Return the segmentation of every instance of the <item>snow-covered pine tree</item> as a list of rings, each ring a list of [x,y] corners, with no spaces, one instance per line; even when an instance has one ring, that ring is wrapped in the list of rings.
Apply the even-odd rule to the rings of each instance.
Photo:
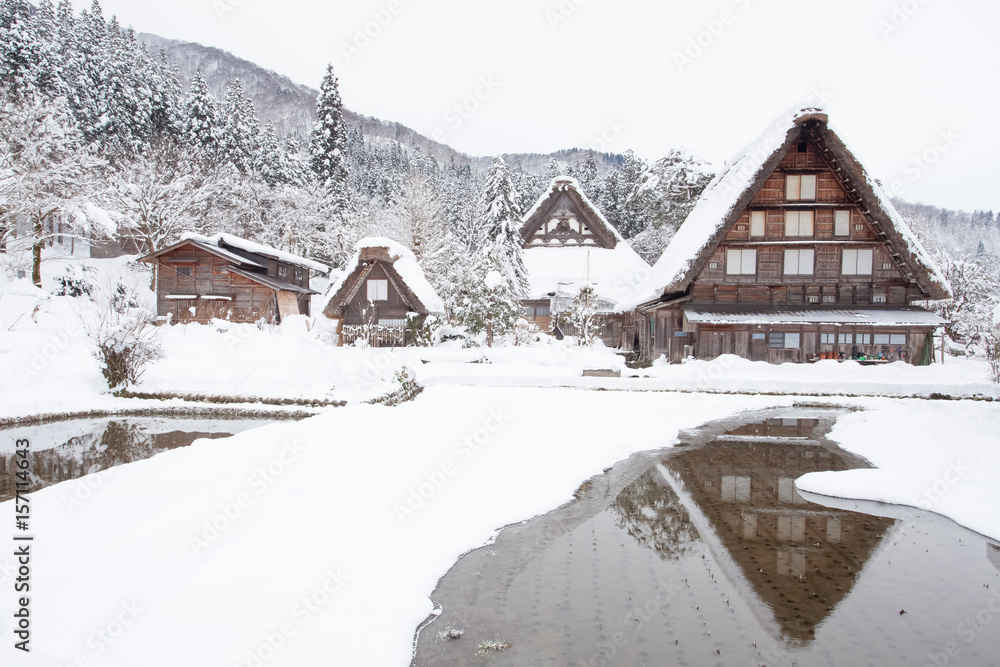
[[[555,158],[550,158],[545,171],[545,178],[550,181],[561,175],[563,173],[561,168]]]
[[[599,201],[601,196],[600,187],[600,182],[598,176],[598,166],[593,151],[589,151],[584,163],[578,175],[578,179],[583,192],[593,201]]]
[[[512,328],[519,315],[518,296],[513,285],[504,273],[504,268],[494,254],[485,254],[472,272],[467,275],[463,283],[456,310],[459,321],[469,334],[476,335],[485,332],[487,345],[491,347],[495,337],[506,335]]]
[[[220,121],[219,154],[222,161],[231,163],[241,174],[246,175],[256,171],[261,161],[262,151],[259,126],[253,102],[244,95],[242,82],[237,77],[230,84],[226,91],[220,111]]]
[[[343,116],[343,107],[332,65],[328,65],[320,89],[320,93],[317,99],[317,121],[313,129],[310,140],[310,163],[312,170],[326,194],[327,206],[335,220],[346,212],[349,200],[347,158],[347,129]]]
[[[0,73],[0,80],[11,93],[18,96],[28,96],[37,91],[36,82],[40,58],[39,53],[40,48],[33,35],[29,4],[21,0],[4,0],[0,6]]]
[[[178,137],[182,134],[184,114],[182,108],[183,96],[178,65],[167,61],[165,52],[161,50],[155,60],[150,63],[150,79],[152,83],[151,110],[150,121],[151,141],[155,142],[170,137]]]
[[[199,153],[203,158],[212,159],[219,153],[219,127],[217,105],[208,88],[207,84],[199,68],[193,79],[185,103],[184,137],[187,143]]]
[[[533,206],[540,196],[547,184],[542,182],[540,177],[523,169],[522,164],[519,162],[511,172],[512,181],[519,196],[518,202],[519,206],[519,213],[523,216]]]
[[[513,184],[510,173],[504,160],[499,156],[494,159],[486,179],[482,200],[483,224],[487,241],[487,252],[495,257],[516,294],[520,296],[526,294],[528,287],[527,269],[524,263],[521,232],[521,222],[518,201],[518,195]]]

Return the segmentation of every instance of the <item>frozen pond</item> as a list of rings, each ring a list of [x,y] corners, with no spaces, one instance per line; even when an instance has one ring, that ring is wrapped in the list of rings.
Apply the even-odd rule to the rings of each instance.
[[[15,486],[13,459],[16,439],[29,439],[32,453],[32,490],[151,457],[168,450],[188,446],[198,438],[225,438],[240,432],[272,423],[275,419],[239,419],[160,417],[110,417],[75,419],[0,429],[0,502],[13,497]]]
[[[467,554],[447,573],[432,596],[442,613],[419,630],[415,666],[442,665],[802,665],[992,665],[1000,655],[1000,633],[991,621],[1000,616],[1000,546],[937,515],[911,508],[799,495],[793,481],[805,472],[869,467],[824,438],[840,412],[795,408],[721,421],[684,433],[677,448],[637,455],[581,485],[574,501],[546,515],[502,531],[495,543]]]

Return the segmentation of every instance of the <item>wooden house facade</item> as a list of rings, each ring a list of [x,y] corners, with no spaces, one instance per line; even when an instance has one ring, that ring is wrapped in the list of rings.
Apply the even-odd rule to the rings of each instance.
[[[278,322],[286,315],[310,314],[310,297],[319,293],[309,287],[312,273],[324,274],[329,272],[329,267],[282,251],[226,234],[209,237],[186,233],[179,242],[143,257],[139,260],[154,265],[158,315],[161,322],[206,322],[214,318],[248,322],[264,319],[269,322]]]
[[[590,286],[603,326],[601,338],[608,347],[620,347],[623,315],[615,311],[618,301],[630,294],[626,286],[635,284],[638,276],[645,276],[649,270],[649,265],[637,255],[584,192],[576,180],[568,176],[561,176],[554,179],[531,210],[523,217],[521,231],[525,264],[528,272],[529,294],[521,303],[521,316],[544,331],[554,331],[557,323],[562,334],[575,335],[572,326],[560,320],[559,315],[569,309],[584,286]]]
[[[811,108],[784,115],[744,152],[733,159],[713,181],[632,300],[634,308],[626,317],[628,342],[650,359],[665,355],[672,363],[691,356],[706,360],[728,353],[772,363],[809,361],[824,358],[851,358],[928,363],[930,336],[943,320],[914,303],[951,298],[949,285],[879,187],[827,125],[827,115]]]
[[[337,320],[338,341],[340,345],[352,345],[360,339],[375,347],[392,347],[413,344],[413,332],[421,327],[428,315],[443,315],[443,303],[426,279],[413,254],[395,241],[383,238],[368,238],[359,242],[354,256],[345,268],[339,280],[331,286],[323,311],[326,317]]]

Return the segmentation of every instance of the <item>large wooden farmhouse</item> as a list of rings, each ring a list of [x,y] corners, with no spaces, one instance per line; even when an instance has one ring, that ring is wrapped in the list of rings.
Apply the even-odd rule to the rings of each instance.
[[[632,286],[649,273],[649,265],[641,259],[584,193],[575,179],[567,176],[555,178],[530,211],[524,216],[521,230],[525,264],[528,272],[529,296],[521,303],[522,316],[536,324],[544,331],[552,330],[555,318],[572,304],[582,288],[588,285],[593,288],[596,302],[604,320],[604,329],[601,336],[606,345],[617,347],[620,341],[622,316],[615,312],[618,302],[630,294]],[[569,335],[574,333],[568,325],[562,324],[563,332]]]
[[[216,317],[238,321],[279,321],[284,316],[310,313],[310,297],[318,293],[310,288],[311,273],[326,274],[331,270],[325,265],[238,237],[222,234],[208,237],[188,232],[179,242],[145,256],[138,260],[154,264],[158,314],[161,320],[172,322],[206,322]]]
[[[707,360],[726,353],[774,363],[807,361],[822,358],[869,358],[930,363],[933,330],[944,321],[914,303],[950,298],[950,286],[879,187],[830,128],[826,114],[816,109],[799,109],[783,115],[755,142],[729,162],[706,189],[699,202],[634,295],[622,307],[629,311],[625,345],[639,348],[647,359],[665,355],[672,362],[691,355]]]
[[[350,345],[361,339],[376,347],[388,347],[405,345],[412,342],[409,333],[421,326],[428,315],[442,315],[444,310],[443,302],[426,279],[412,252],[396,242],[386,238],[373,237],[364,239],[357,244],[356,252],[337,281],[330,288],[323,310],[324,316],[337,320],[339,345]]]

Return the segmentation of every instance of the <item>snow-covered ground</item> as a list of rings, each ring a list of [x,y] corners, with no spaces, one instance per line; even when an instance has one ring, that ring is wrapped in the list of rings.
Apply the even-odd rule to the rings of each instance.
[[[582,350],[550,340],[534,347],[463,349],[456,344],[391,351],[335,348],[323,321],[294,318],[280,327],[226,324],[163,327],[164,357],[147,370],[140,392],[349,401],[302,422],[277,424],[179,449],[96,476],[44,488],[32,497],[34,651],[29,658],[2,644],[3,665],[314,665],[318,655],[342,664],[406,665],[415,628],[432,609],[427,595],[459,555],[488,541],[499,527],[549,510],[568,500],[579,483],[632,453],[671,445],[678,431],[745,410],[790,405],[801,395],[827,395],[823,402],[863,409],[841,417],[830,437],[876,464],[877,470],[814,473],[797,481],[803,491],[923,506],[1000,540],[1000,402],[914,400],[903,396],[935,394],[998,396],[981,361],[949,358],[944,365],[863,367],[851,362],[772,366],[731,357],[630,371],[612,350]],[[79,322],[89,305],[85,298],[54,297],[48,276],[45,292],[22,280],[0,283],[0,417],[186,403],[111,398]],[[405,366],[428,389],[414,401],[391,409],[361,403],[398,387],[394,375]],[[6,548],[0,558],[0,590],[10,590],[13,560]],[[121,271],[124,260],[86,260],[106,276]],[[585,368],[619,369],[622,378],[582,378]],[[0,618],[12,618],[14,596],[0,594]],[[13,503],[0,504],[0,527],[13,525]],[[59,259],[48,261],[47,276],[57,273]]]

